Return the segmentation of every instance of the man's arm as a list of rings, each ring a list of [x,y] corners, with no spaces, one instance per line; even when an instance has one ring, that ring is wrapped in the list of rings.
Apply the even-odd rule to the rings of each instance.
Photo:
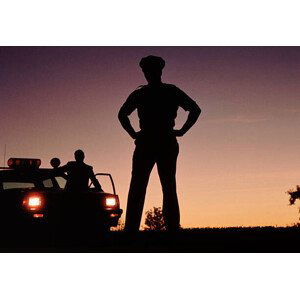
[[[184,135],[196,122],[201,113],[201,109],[200,108],[195,101],[191,99],[191,98],[178,88],[177,87],[178,98],[178,102],[179,106],[183,108],[185,111],[189,111],[189,113],[186,121],[182,127],[182,128],[178,130],[174,130],[176,136],[180,137]]]
[[[89,174],[90,179],[96,190],[101,192],[103,191],[101,186],[94,173],[92,167],[90,170],[90,176]]]
[[[137,108],[136,103],[136,97],[134,93],[132,93],[125,102],[120,109],[118,114],[118,118],[122,126],[129,135],[134,139],[136,139],[137,135],[137,134],[131,124],[130,120],[128,116]]]
[[[55,174],[56,175],[60,175],[64,177],[68,177],[64,174],[69,170],[69,165],[68,163],[64,165],[59,167],[53,168],[52,170]]]
[[[69,163],[66,164],[57,168],[59,171],[63,172],[67,172],[69,169],[70,168]]]

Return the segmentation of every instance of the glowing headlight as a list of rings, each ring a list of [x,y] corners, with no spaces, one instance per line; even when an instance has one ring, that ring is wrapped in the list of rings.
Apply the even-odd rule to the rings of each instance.
[[[41,204],[41,198],[37,196],[31,196],[33,197],[29,197],[28,200],[28,206],[31,208],[35,208],[40,206]]]
[[[112,207],[116,205],[117,203],[116,199],[112,197],[109,197],[105,199],[105,203],[107,207]]]
[[[24,198],[23,202],[23,206],[27,209],[31,210],[32,211],[40,210],[42,208],[43,204],[43,199],[41,194],[30,194],[30,195]]]

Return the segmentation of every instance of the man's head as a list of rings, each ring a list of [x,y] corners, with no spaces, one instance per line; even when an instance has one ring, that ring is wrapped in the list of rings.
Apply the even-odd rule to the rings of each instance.
[[[83,162],[85,157],[84,152],[81,150],[79,149],[75,151],[74,156],[76,161],[79,162]]]
[[[149,55],[151,56],[143,57],[140,62],[139,65],[141,68],[148,83],[156,83],[161,82],[162,70],[165,66],[165,62],[163,58],[157,56]]]

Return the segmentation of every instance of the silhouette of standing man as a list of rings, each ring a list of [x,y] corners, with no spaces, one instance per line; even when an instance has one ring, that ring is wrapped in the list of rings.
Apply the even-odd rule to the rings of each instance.
[[[193,100],[177,87],[170,84],[162,83],[161,78],[165,62],[161,57],[152,56],[148,56],[141,59],[140,66],[149,85],[143,86],[131,93],[119,111],[118,117],[123,127],[135,141],[136,147],[133,155],[132,174],[128,197],[125,230],[129,232],[135,232],[139,230],[140,223],[144,204],[145,196],[150,174],[156,162],[163,193],[163,215],[166,226],[169,231],[175,231],[179,229],[180,225],[180,217],[178,201],[176,189],[176,165],[179,148],[176,137],[181,137],[195,124],[201,112],[200,108]],[[180,107],[189,112],[187,120],[180,130],[174,130],[178,107]],[[136,109],[137,109],[141,131],[136,132],[132,126],[128,116]]]
[[[59,172],[67,172],[67,182],[65,188],[66,191],[75,192],[81,192],[88,191],[89,187],[89,181],[90,179],[97,191],[102,191],[101,185],[96,178],[93,171],[93,167],[84,163],[85,155],[83,151],[79,149],[75,151],[74,155],[75,161],[70,161],[65,165],[58,168]]]

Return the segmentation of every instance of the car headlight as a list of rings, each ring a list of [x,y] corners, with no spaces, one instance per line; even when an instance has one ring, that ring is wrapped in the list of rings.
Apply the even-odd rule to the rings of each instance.
[[[38,194],[30,194],[30,195],[26,197],[23,201],[23,205],[26,206],[24,207],[32,211],[38,210],[42,208],[43,202],[42,195]]]
[[[106,207],[112,207],[116,206],[117,202],[116,198],[112,197],[109,197],[105,199],[105,203]]]
[[[35,208],[41,206],[41,198],[38,196],[32,196],[28,198],[28,206],[31,208]]]

